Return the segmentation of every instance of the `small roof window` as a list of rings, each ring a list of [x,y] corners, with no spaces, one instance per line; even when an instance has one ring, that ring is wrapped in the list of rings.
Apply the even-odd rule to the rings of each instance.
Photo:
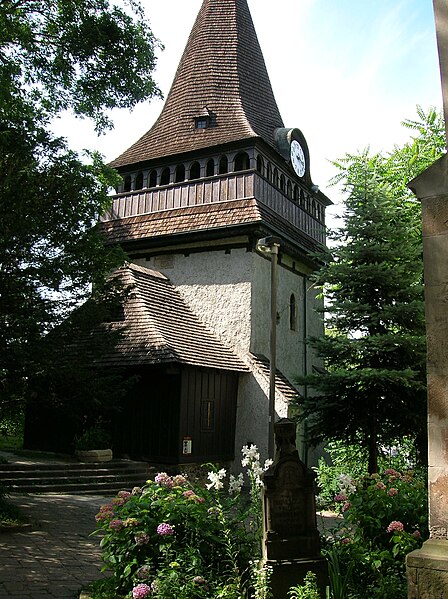
[[[195,123],[195,129],[205,129],[214,126],[215,122],[215,116],[206,106],[194,117]]]

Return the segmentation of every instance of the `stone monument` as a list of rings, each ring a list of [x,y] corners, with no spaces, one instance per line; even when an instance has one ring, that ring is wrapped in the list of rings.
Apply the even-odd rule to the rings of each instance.
[[[289,588],[302,583],[308,571],[316,573],[322,597],[324,597],[328,577],[326,560],[321,556],[319,535],[316,520],[314,485],[315,475],[300,459],[295,444],[296,432],[294,423],[288,419],[280,419],[274,426],[275,433],[276,451],[274,463],[264,476],[265,488],[263,502],[263,563],[272,567],[271,587],[274,599],[287,599]]]

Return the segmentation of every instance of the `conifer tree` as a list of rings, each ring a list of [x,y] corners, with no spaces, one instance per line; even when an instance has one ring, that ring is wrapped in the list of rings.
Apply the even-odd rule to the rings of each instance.
[[[357,156],[349,155],[337,163],[341,172],[337,179],[344,182],[347,195],[343,217],[344,225],[328,235],[334,246],[331,251],[320,255],[323,265],[315,277],[316,284],[325,288],[326,336],[308,340],[318,356],[323,359],[325,370],[300,379],[314,391],[299,400],[300,417],[306,424],[308,442],[314,445],[327,440],[343,440],[350,444],[361,444],[368,448],[369,472],[376,473],[379,447],[406,435],[414,438],[423,451],[426,434],[425,342],[422,251],[419,206],[403,183],[407,177],[411,178],[440,155],[442,136],[427,134],[430,120],[434,129],[443,131],[441,119],[434,110],[427,115],[419,109],[422,122],[407,121],[419,135],[402,148],[396,148],[389,156],[371,155],[366,151]]]

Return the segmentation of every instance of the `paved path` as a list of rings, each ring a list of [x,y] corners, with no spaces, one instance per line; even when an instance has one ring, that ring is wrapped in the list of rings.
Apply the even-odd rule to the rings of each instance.
[[[29,599],[73,599],[79,596],[79,591],[82,586],[100,577],[101,562],[98,537],[89,537],[90,532],[96,527],[94,517],[100,505],[108,501],[100,496],[77,496],[49,494],[47,495],[24,496],[16,495],[11,497],[12,502],[19,506],[30,519],[32,526],[27,532],[0,533],[0,599],[14,598]]]

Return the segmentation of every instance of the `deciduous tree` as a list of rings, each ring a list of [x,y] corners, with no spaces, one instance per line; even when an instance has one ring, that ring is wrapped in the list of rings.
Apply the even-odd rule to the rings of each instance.
[[[107,110],[118,106],[131,108],[141,100],[160,94],[152,78],[158,41],[154,37],[138,3],[133,0],[124,0],[120,8],[105,0],[2,0],[0,15],[0,396],[0,415],[19,404],[30,375],[43,369],[39,343],[45,334],[64,319],[90,292],[92,283],[99,292],[107,272],[123,260],[123,254],[116,249],[104,246],[95,225],[99,217],[109,205],[108,190],[117,184],[117,174],[96,154],[80,156],[69,149],[65,140],[54,136],[50,130],[51,120],[64,110],[93,119],[98,132],[112,125]]]

